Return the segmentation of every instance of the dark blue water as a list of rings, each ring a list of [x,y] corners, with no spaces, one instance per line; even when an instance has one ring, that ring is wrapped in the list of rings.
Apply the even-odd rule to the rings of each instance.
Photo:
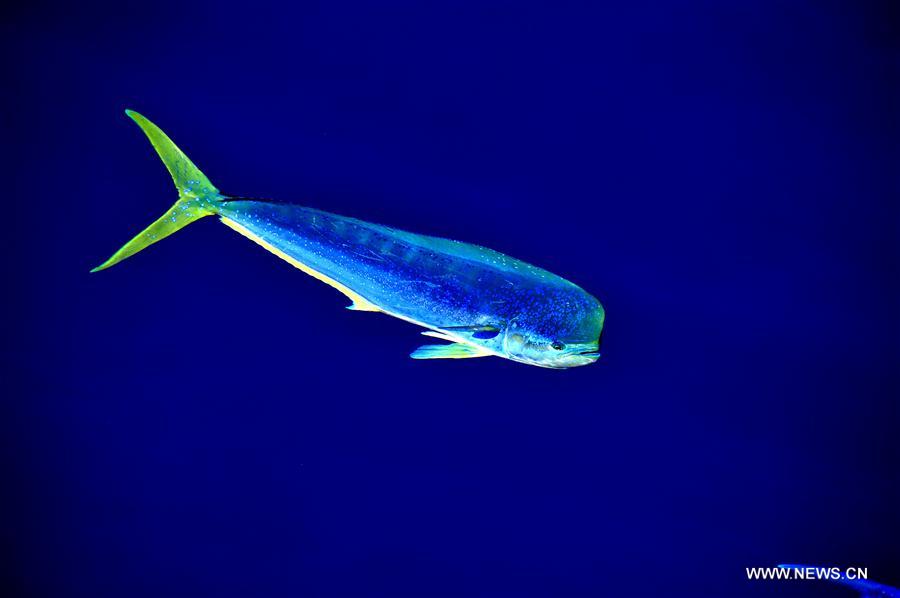
[[[811,582],[748,582],[743,568],[789,562],[868,567],[870,578],[898,585],[898,284],[898,14],[886,3],[808,2],[590,4],[476,3],[153,3],[65,6],[49,2],[2,8],[5,304],[2,411],[3,582],[10,596],[852,596],[848,590]],[[345,311],[346,299],[208,218],[111,270],[87,273],[176,199],[169,177],[124,109],[133,107],[161,125],[224,193],[289,200],[398,227],[487,245],[570,278],[600,298],[608,310],[603,357],[595,366],[554,372],[496,359],[414,362],[406,355],[425,340],[415,327],[383,316]]]

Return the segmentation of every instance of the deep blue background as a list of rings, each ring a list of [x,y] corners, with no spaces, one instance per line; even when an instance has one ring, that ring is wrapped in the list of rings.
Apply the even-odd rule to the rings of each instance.
[[[10,596],[275,596],[852,595],[818,583],[747,582],[743,567],[792,562],[868,567],[871,578],[900,585],[898,550],[898,224],[898,16],[886,3],[708,2],[610,6],[507,2],[262,4],[22,5],[2,9],[5,294],[2,431],[4,581]],[[597,295],[608,309],[602,361],[568,372],[544,370],[497,359],[415,362],[406,355],[424,340],[415,327],[383,316],[345,311],[346,299],[208,218],[107,273],[87,273],[175,199],[170,179],[138,128],[121,113],[128,106],[152,118],[227,193],[290,200],[406,229],[481,243],[557,272]]]

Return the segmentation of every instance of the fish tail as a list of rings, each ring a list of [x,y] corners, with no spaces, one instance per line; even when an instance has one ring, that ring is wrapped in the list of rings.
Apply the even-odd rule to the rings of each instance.
[[[157,126],[137,112],[126,110],[126,114],[138,124],[148,138],[171,175],[179,195],[178,200],[167,212],[123,246],[102,264],[90,271],[95,272],[108,268],[116,264],[195,221],[216,212],[215,205],[224,198],[207,178],[190,160]]]

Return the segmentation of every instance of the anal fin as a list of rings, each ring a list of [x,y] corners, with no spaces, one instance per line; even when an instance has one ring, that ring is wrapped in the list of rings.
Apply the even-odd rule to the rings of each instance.
[[[360,298],[357,294],[356,298],[348,296],[353,301],[346,309],[354,311],[361,311],[378,312],[383,311],[376,306],[365,299],[359,300]]]
[[[347,309],[359,311],[381,312],[381,309],[348,287],[339,282],[301,262],[263,239],[237,222],[226,217],[220,217],[221,221],[226,225],[302,271],[334,288],[353,301]]]

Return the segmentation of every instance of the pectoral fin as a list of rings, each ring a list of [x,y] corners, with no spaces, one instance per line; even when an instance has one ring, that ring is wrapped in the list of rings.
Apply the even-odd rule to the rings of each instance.
[[[445,345],[425,345],[418,348],[411,353],[410,357],[414,359],[461,359],[488,356],[492,353],[478,347],[459,343],[454,343]]]
[[[494,338],[501,332],[501,328],[499,326],[491,325],[475,325],[473,326],[442,326],[443,329],[453,332],[464,333],[469,335],[473,338],[484,340]]]

